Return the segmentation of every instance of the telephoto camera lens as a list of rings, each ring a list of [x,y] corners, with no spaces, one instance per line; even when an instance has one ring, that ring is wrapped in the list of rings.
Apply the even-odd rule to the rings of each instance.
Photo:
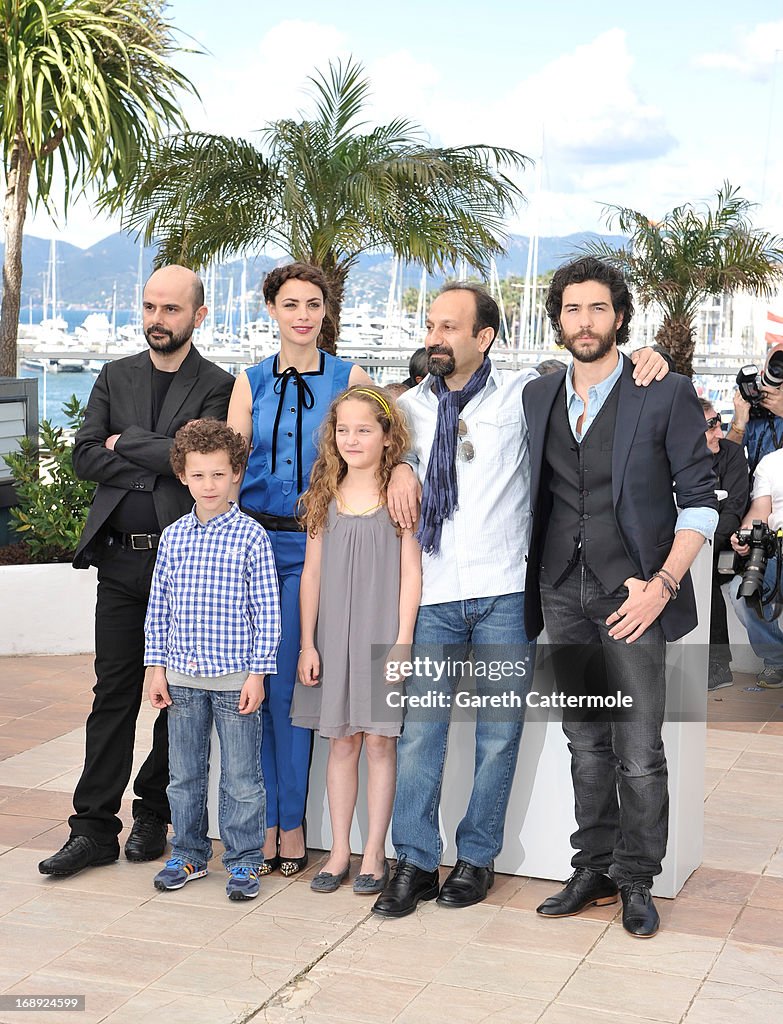
[[[772,388],[779,388],[783,383],[783,345],[778,345],[770,350],[765,367],[761,375],[761,382],[764,386]]]

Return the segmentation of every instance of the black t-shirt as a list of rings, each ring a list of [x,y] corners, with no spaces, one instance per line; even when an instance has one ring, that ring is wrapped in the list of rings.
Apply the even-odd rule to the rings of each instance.
[[[160,525],[157,518],[151,491],[129,491],[120,502],[109,519],[109,526],[122,533],[160,533]],[[176,372],[162,371],[152,366],[152,423],[157,424],[167,394]]]

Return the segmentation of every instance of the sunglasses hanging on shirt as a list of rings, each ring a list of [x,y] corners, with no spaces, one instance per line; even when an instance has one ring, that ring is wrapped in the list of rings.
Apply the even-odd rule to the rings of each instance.
[[[468,462],[472,462],[475,456],[475,449],[473,444],[468,438],[469,430],[464,420],[460,418],[458,421],[458,437],[459,445],[457,455],[462,461]]]

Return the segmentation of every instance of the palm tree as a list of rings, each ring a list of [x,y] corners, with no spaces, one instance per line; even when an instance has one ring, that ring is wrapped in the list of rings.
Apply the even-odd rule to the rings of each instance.
[[[119,182],[132,155],[166,132],[186,127],[177,98],[178,89],[194,90],[189,81],[168,64],[176,50],[171,26],[165,16],[166,0],[0,0],[0,141],[5,171],[3,296],[0,312],[0,375],[14,376],[22,275],[22,234],[29,202],[43,204],[52,214],[59,204],[66,214],[71,198],[87,185]],[[52,195],[56,162],[64,179],[62,203],[56,204]]]
[[[783,238],[752,227],[749,215],[754,205],[740,196],[739,191],[724,181],[713,210],[688,203],[675,208],[657,222],[630,208],[609,205],[604,212],[607,225],[629,236],[627,244],[619,249],[599,240],[583,246],[583,251],[608,260],[622,270],[643,305],[657,304],[663,310],[663,321],[655,340],[671,352],[678,371],[689,376],[693,375],[694,323],[699,305],[709,296],[745,290],[763,297],[771,297],[783,274]]]
[[[245,140],[200,133],[186,133],[160,144],[139,166],[126,187],[114,190],[105,200],[113,208],[123,208],[125,227],[144,232],[145,242],[159,242],[158,263],[177,261],[198,268],[211,261],[258,250],[270,244],[294,258],[321,266],[330,284],[330,299],[320,345],[334,353],[346,277],[362,252],[391,248],[398,257],[441,270],[461,259],[484,271],[489,257],[502,251],[504,219],[523,194],[505,172],[524,168],[527,158],[513,150],[483,145],[442,148],[429,147],[421,127],[401,118],[361,133],[366,124],[360,119],[370,90],[361,65],[351,61],[330,63],[328,73],[313,76],[315,111],[312,118],[278,120],[263,128],[259,148]]]

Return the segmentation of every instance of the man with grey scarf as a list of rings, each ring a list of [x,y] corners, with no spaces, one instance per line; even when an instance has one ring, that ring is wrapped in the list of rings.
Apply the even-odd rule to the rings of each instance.
[[[499,310],[493,299],[479,286],[461,283],[447,285],[432,305],[427,322],[428,376],[398,400],[411,430],[414,446],[409,460],[423,487],[421,518],[417,535],[423,547],[423,586],[412,654],[434,666],[429,672],[415,672],[406,682],[407,713],[398,748],[398,767],[392,833],[398,859],[396,873],[373,907],[375,914],[396,919],[413,912],[420,900],[436,899],[441,907],[464,908],[484,900],[494,881],[493,860],[502,848],[505,818],[524,719],[525,698],[532,674],[533,648],[524,630],[524,587],[529,515],[529,468],[522,392],[528,381],[537,378],[537,371],[502,372],[487,356],[499,328]],[[456,831],[456,864],[441,888],[437,882],[442,848],[438,813],[451,710],[460,677],[459,666],[472,650],[476,694],[484,705],[476,712],[476,748],[473,785],[466,812]],[[481,667],[501,660],[523,667],[495,682]],[[412,527],[414,511],[400,506],[391,487],[388,498],[393,519]],[[653,380],[663,362],[659,356],[637,366],[638,382]],[[432,702],[435,708],[413,707],[416,697]],[[507,703],[492,707],[493,697]]]

